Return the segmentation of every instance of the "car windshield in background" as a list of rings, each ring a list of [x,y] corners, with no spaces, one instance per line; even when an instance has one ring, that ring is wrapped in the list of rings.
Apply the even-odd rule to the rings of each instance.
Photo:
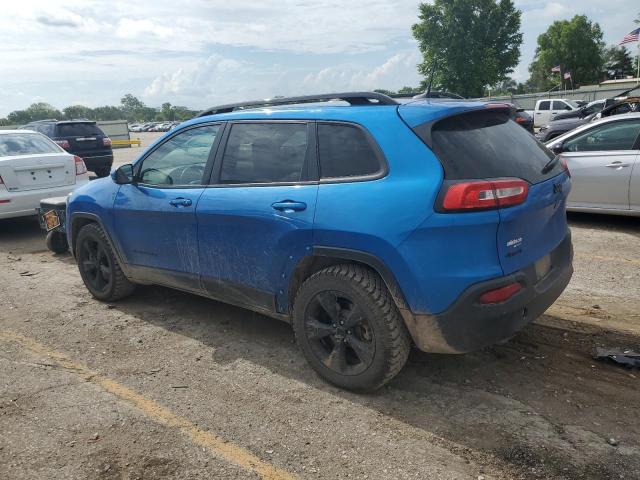
[[[99,128],[96,123],[88,123],[59,123],[57,126],[57,136],[61,137],[74,136],[90,136],[103,135],[103,132]]]
[[[481,110],[447,118],[435,124],[432,129],[432,134],[434,151],[442,163],[445,170],[445,177],[450,180],[512,177],[521,178],[534,184],[556,175],[562,171],[560,164],[544,174],[541,169],[555,156],[531,135],[510,119],[508,114]]]
[[[18,133],[14,134],[4,134],[0,135],[0,156],[12,156],[38,154],[56,153],[60,153],[61,149],[55,144],[43,136],[35,133]]]

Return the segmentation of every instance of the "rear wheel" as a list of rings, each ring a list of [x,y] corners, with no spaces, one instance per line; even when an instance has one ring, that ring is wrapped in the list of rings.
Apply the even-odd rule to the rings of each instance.
[[[82,227],[78,235],[76,243],[76,258],[80,273],[86,287],[95,298],[104,301],[114,301],[125,297],[131,294],[136,286],[126,278],[117,261],[105,234],[99,225],[92,223]]]
[[[297,341],[304,355],[315,371],[331,383],[343,388],[356,391],[371,391],[379,388],[392,379],[402,368],[406,362],[410,348],[410,338],[403,321],[382,279],[375,272],[357,265],[348,264],[329,267],[311,276],[300,288],[295,301],[293,322]]]

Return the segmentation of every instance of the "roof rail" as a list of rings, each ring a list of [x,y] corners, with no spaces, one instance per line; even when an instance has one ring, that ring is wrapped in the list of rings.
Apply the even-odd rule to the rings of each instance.
[[[312,103],[335,100],[341,100],[353,105],[396,105],[400,104],[387,95],[375,92],[347,92],[343,93],[333,93],[316,95],[276,98],[272,99],[249,101],[217,106],[206,109],[197,114],[196,117],[211,115],[222,113],[228,113],[237,110],[248,109],[272,106]]]

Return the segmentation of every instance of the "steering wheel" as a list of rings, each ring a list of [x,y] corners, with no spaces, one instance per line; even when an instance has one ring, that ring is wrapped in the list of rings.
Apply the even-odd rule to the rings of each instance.
[[[181,167],[179,167],[171,173],[178,179],[177,184],[183,185],[187,184],[192,185],[197,185],[201,183],[201,180],[204,173],[204,167],[198,164],[194,164]],[[189,180],[189,179],[197,176],[197,180]]]

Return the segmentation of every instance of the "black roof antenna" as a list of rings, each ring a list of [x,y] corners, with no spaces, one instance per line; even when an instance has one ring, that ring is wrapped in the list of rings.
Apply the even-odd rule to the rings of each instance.
[[[430,98],[430,94],[432,86],[435,71],[437,67],[437,60],[434,59],[434,63],[433,66],[431,70],[429,82],[428,87],[426,94],[426,98]]]

